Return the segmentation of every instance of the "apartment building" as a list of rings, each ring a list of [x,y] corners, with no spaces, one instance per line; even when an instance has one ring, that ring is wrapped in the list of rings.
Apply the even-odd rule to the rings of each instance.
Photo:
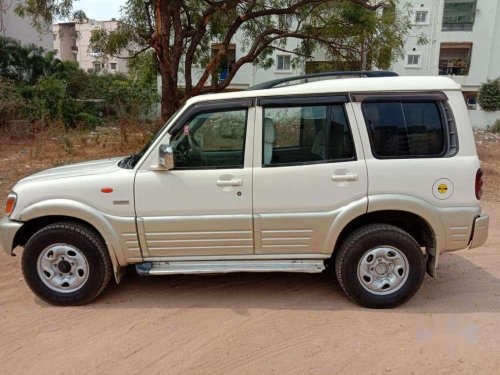
[[[40,33],[32,26],[29,18],[22,18],[17,15],[14,10],[21,0],[0,0],[0,35],[7,37],[13,38],[19,41],[23,44],[34,44],[48,50],[52,50],[52,38],[50,30],[48,30],[44,33]]]
[[[470,109],[475,107],[477,92],[482,82],[500,77],[500,1],[496,0],[402,0],[400,6],[409,2],[413,9],[411,34],[405,44],[405,56],[393,65],[392,70],[401,75],[445,75],[450,77],[461,84]],[[419,45],[418,40],[422,38],[427,39],[427,44]]]
[[[81,68],[87,71],[116,73],[118,72],[127,73],[128,69],[126,59],[105,55],[101,51],[90,46],[90,40],[93,32],[100,30],[114,31],[118,26],[118,22],[114,19],[107,21],[99,21],[90,19],[85,22],[76,21],[53,24],[52,31],[53,47],[58,59],[78,62]],[[124,56],[128,56],[128,51],[124,51]]]

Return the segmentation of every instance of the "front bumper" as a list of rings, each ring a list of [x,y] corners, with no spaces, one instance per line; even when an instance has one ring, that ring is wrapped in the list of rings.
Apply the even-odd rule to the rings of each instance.
[[[480,214],[474,221],[473,230],[469,247],[470,249],[482,246],[486,241],[488,236],[489,220],[489,216],[485,214]]]
[[[18,230],[22,227],[23,223],[11,220],[5,215],[0,221],[0,243],[4,250],[8,255],[12,255],[13,246],[13,242],[16,234]]]

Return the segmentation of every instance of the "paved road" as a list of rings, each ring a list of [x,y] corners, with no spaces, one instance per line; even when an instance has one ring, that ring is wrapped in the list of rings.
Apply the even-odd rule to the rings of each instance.
[[[111,285],[101,297],[88,306],[72,308],[53,307],[39,300],[29,291],[22,278],[19,259],[0,254],[0,374],[114,373],[203,374],[231,373],[236,374],[487,374],[499,373],[500,355],[500,204],[485,204],[483,209],[493,215],[489,242],[482,248],[448,254],[442,257],[438,279],[427,278],[417,296],[404,306],[391,310],[377,311],[360,308],[347,300],[334,280],[328,275],[261,274],[239,274],[215,276],[175,276],[159,278],[141,278],[130,272],[120,286]]]

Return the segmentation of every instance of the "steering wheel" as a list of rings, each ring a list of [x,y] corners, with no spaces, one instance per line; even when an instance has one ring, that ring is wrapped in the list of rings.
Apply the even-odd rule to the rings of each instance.
[[[186,135],[188,136],[187,137],[190,148],[189,156],[191,160],[198,161],[200,161],[201,165],[206,166],[207,164],[207,160],[199,144],[190,133]]]

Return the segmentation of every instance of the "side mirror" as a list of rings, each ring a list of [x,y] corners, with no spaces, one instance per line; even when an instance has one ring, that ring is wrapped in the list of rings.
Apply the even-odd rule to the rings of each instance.
[[[165,170],[170,170],[174,168],[174,158],[173,151],[172,147],[167,144],[162,144],[159,148],[159,150],[158,169]]]

